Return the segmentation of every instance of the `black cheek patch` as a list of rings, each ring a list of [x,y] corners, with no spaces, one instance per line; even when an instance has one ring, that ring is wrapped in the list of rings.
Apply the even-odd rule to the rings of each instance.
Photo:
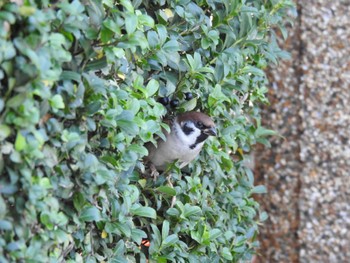
[[[193,150],[197,145],[198,144],[202,142],[208,138],[208,135],[202,132],[197,138],[195,143],[191,145],[190,144],[190,149],[192,149]]]
[[[187,135],[191,134],[194,130],[194,129],[190,127],[185,123],[182,128],[183,132]]]

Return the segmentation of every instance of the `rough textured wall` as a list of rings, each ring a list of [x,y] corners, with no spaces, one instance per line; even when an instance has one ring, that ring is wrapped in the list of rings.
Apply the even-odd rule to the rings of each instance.
[[[270,71],[271,88],[269,96],[271,105],[265,112],[265,125],[278,131],[286,139],[272,138],[272,149],[259,149],[256,155],[256,170],[257,180],[267,185],[269,193],[259,198],[263,207],[271,216],[262,230],[261,237],[262,247],[258,261],[263,262],[348,262],[350,255],[350,89],[350,0],[331,1],[298,0],[299,15],[292,33],[285,47],[292,55],[292,60],[284,62]]]

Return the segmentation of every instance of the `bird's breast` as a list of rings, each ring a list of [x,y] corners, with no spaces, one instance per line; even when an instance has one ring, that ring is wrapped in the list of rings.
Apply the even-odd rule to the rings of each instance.
[[[183,167],[193,160],[199,153],[204,143],[197,144],[195,148],[191,149],[190,145],[186,144],[182,141],[176,136],[171,134],[167,137],[167,141],[160,140],[156,149],[151,159],[152,163],[156,166],[157,169],[165,169],[166,165],[174,161],[178,160],[182,163],[180,167]]]

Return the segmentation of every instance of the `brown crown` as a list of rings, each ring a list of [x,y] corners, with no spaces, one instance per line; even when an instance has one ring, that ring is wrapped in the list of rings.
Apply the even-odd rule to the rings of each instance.
[[[200,121],[207,127],[214,127],[215,125],[212,119],[207,115],[203,113],[199,112],[192,111],[190,112],[186,112],[181,114],[177,116],[177,118],[180,123],[184,121],[191,121],[195,122],[196,121]]]

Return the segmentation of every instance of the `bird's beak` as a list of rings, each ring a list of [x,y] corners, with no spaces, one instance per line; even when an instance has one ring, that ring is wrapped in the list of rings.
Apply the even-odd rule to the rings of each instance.
[[[210,127],[212,128],[208,128],[203,130],[204,134],[206,134],[210,136],[217,136],[217,132],[215,128],[216,127]]]

